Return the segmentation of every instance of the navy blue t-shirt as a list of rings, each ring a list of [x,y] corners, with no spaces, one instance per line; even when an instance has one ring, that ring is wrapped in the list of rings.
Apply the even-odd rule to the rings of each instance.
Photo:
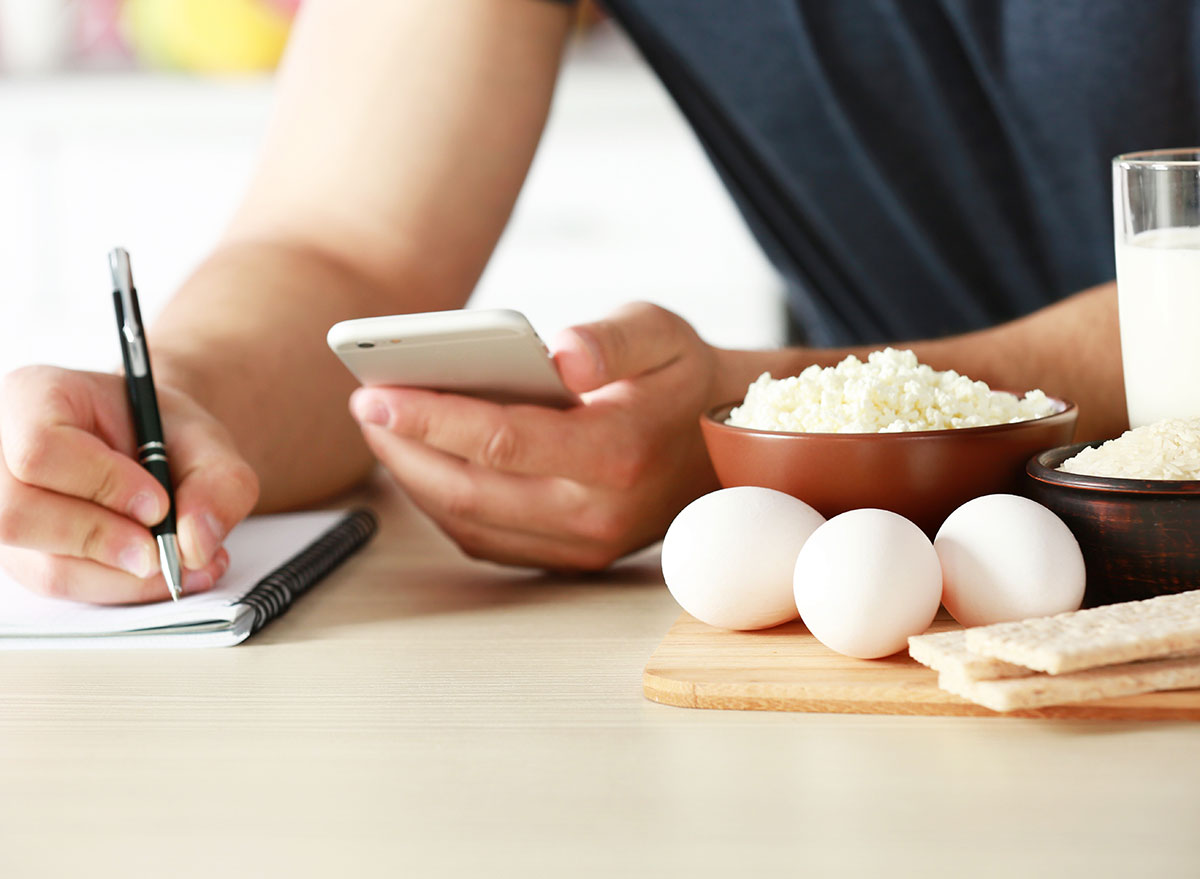
[[[604,5],[639,47],[688,118],[765,251],[789,283],[789,306],[798,338],[825,345],[923,338],[977,329],[1021,315],[1114,276],[1110,160],[1120,152],[1200,143],[1200,5],[1178,0],[607,0]]]

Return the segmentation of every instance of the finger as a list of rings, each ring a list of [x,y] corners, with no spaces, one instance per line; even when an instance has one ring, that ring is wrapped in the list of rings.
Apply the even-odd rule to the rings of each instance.
[[[499,563],[565,570],[600,570],[619,557],[591,506],[584,506],[578,488],[566,482],[497,476],[423,445],[384,434],[379,438],[393,447],[388,454],[389,467],[416,506],[430,516],[467,555]]]
[[[50,555],[30,550],[9,548],[0,553],[0,564],[16,579],[35,592],[50,597],[94,604],[133,604],[170,599],[169,592],[161,574],[148,578],[136,578],[90,560]],[[202,570],[185,572],[183,582],[184,596],[209,591],[228,567],[228,556],[222,551]]]
[[[17,481],[0,468],[0,543],[52,554],[92,560],[139,578],[148,578],[159,569],[158,553],[155,541],[148,530],[131,520],[90,502],[49,491]]]
[[[251,512],[259,497],[259,483],[256,473],[240,455],[227,431],[215,422],[189,425],[187,430],[176,431],[171,450],[180,549],[185,567],[201,569],[214,557],[230,530]]]
[[[567,541],[558,536],[553,537],[497,528],[466,520],[457,520],[445,524],[443,528],[461,550],[470,557],[504,565],[511,565],[567,572],[592,571],[604,570],[622,555],[600,545],[584,541]],[[420,507],[420,501],[414,496],[414,501]]]
[[[584,502],[585,489],[574,481],[549,477],[516,476],[483,468],[407,438],[399,437],[382,428],[369,426],[364,431],[364,436],[373,452],[403,486],[411,493],[425,498],[426,512],[435,512],[437,521],[468,520],[485,526],[529,534],[544,535],[577,532],[581,535],[587,532],[590,521]]]
[[[562,331],[554,338],[552,348],[556,365],[568,388],[577,393],[585,393],[617,380],[636,377],[663,367],[685,354],[698,340],[690,325],[674,313],[649,303],[634,303],[623,307],[604,320],[576,326]]]
[[[75,426],[100,437],[109,447],[132,457],[136,446],[125,384],[122,376],[106,373],[83,372],[47,366],[26,366],[5,375],[0,385],[0,401],[5,414],[15,413],[19,417],[52,409],[58,415],[53,421]]]
[[[89,500],[115,512],[129,516],[147,526],[161,521],[168,509],[166,492],[153,476],[131,458],[109,446],[104,440],[69,421],[75,414],[50,393],[42,404],[15,402],[6,394],[4,407],[0,412],[0,449],[9,472],[19,481],[66,495]]]
[[[473,398],[412,388],[358,388],[351,397],[351,412],[363,425],[381,423],[393,434],[418,441],[488,469],[516,475],[557,476],[591,484],[607,479],[622,485],[636,469],[639,457],[633,441],[637,432],[617,428],[626,421],[622,415],[605,407],[577,408],[568,412],[532,405],[503,405]]]

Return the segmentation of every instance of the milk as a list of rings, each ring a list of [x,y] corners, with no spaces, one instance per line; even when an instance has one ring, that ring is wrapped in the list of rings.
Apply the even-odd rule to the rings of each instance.
[[[1116,250],[1120,330],[1128,413],[1132,428],[1165,418],[1200,415],[1200,227],[1180,227],[1145,231],[1124,242],[1119,235]]]

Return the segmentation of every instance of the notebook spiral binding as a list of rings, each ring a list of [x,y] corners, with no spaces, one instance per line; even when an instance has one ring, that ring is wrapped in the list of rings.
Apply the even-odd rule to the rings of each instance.
[[[365,508],[356,508],[306,548],[259,582],[239,601],[252,609],[254,617],[250,633],[256,633],[269,622],[282,614],[293,601],[340,564],[374,535],[378,527],[378,522],[373,512]]]

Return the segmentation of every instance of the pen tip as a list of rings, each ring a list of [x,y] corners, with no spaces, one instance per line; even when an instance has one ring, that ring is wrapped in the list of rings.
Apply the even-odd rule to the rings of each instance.
[[[178,546],[177,536],[172,533],[158,535],[157,540],[159,545],[160,565],[172,600],[178,601],[182,594],[182,570]]]

